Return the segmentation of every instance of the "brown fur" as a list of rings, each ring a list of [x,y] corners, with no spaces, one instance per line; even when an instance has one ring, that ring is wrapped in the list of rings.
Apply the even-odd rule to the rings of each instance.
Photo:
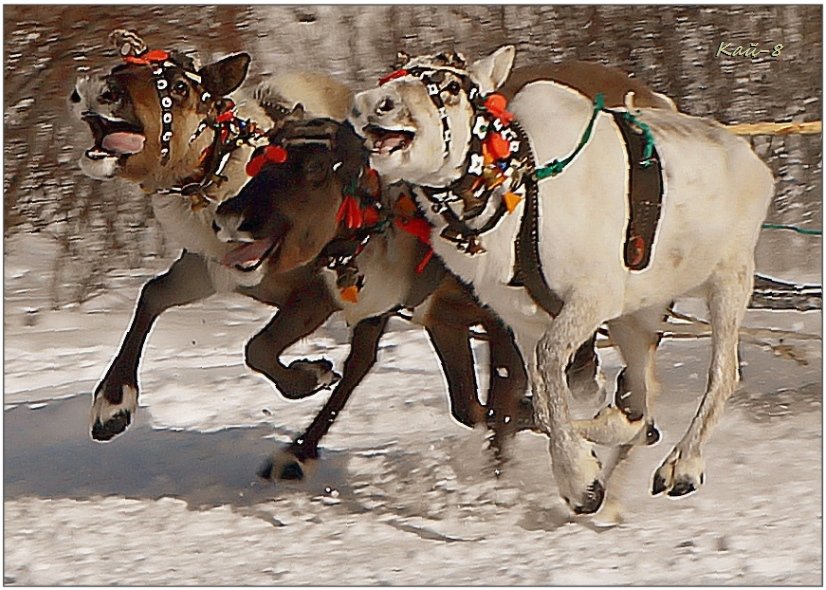
[[[665,96],[655,92],[641,81],[631,77],[620,69],[596,63],[579,61],[572,61],[556,64],[522,67],[513,70],[506,82],[498,91],[509,100],[523,87],[529,83],[539,80],[552,80],[570,87],[593,99],[599,93],[604,93],[607,107],[617,107],[626,106],[628,94],[633,91],[633,106],[637,108],[646,107],[676,110],[674,103]]]

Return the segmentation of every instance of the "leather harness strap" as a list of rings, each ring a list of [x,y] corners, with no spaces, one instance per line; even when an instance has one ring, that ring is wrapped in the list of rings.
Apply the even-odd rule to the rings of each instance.
[[[652,149],[651,156],[646,158],[644,154],[645,138],[626,117],[624,112],[610,111],[623,137],[628,155],[629,179],[628,199],[630,212],[626,228],[626,236],[624,248],[624,264],[631,270],[639,271],[645,269],[649,264],[652,252],[652,248],[661,213],[663,193],[662,168],[660,159],[656,149]]]
[[[515,260],[513,276],[508,286],[525,288],[533,301],[552,317],[556,317],[561,312],[564,302],[548,285],[543,273],[539,252],[539,199],[538,182],[532,174],[525,179],[525,202],[519,231],[514,246]],[[524,131],[516,120],[512,125],[520,139],[520,143],[524,146],[529,170],[535,170],[536,166],[533,153]]]

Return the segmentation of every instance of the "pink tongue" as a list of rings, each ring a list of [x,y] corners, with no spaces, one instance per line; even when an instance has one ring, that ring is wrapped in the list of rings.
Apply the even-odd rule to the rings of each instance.
[[[104,150],[120,154],[133,154],[139,152],[143,149],[145,140],[144,136],[139,134],[126,132],[115,132],[104,137],[101,145]]]
[[[225,266],[233,266],[253,262],[257,262],[273,244],[275,240],[274,238],[265,238],[239,247],[226,254],[222,261]]]
[[[401,145],[406,139],[405,135],[399,134],[394,135],[387,135],[381,138],[376,144],[376,148],[383,151],[392,149]]]

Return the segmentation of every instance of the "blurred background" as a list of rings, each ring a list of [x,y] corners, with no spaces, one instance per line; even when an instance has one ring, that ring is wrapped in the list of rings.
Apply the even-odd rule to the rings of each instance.
[[[142,274],[148,261],[175,255],[155,226],[148,200],[132,187],[122,183],[101,183],[82,176],[75,161],[89,142],[87,129],[70,119],[67,101],[77,73],[113,67],[118,57],[106,41],[109,31],[121,27],[137,30],[153,48],[197,49],[203,62],[240,50],[249,51],[254,58],[246,88],[285,68],[327,71],[358,90],[374,85],[378,77],[389,70],[398,49],[414,55],[452,47],[473,58],[508,42],[517,45],[517,65],[580,59],[618,66],[672,97],[683,112],[710,116],[724,123],[820,120],[822,107],[822,8],[818,6],[681,7],[659,6],[212,6],[26,6],[4,6],[4,213],[6,253],[11,239],[35,232],[48,242],[50,263],[38,280],[47,287],[49,308],[76,305],[104,291],[116,275]],[[820,134],[754,139],[755,147],[776,173],[779,188],[768,221],[820,228],[822,195],[822,142]],[[813,277],[820,274],[820,240],[785,233],[767,240],[773,267],[805,267]],[[715,56],[721,42],[765,48],[783,44],[781,56],[755,59]]]

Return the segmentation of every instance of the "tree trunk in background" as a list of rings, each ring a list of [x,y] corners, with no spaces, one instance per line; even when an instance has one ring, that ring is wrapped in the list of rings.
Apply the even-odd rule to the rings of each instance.
[[[517,66],[579,58],[620,67],[674,98],[683,111],[728,122],[819,120],[822,108],[822,8],[818,6],[515,6],[236,6],[5,6],[4,133],[4,218],[7,236],[20,231],[46,232],[61,244],[62,257],[56,269],[79,285],[104,286],[107,272],[165,252],[146,199],[130,186],[92,181],[80,174],[76,161],[88,140],[84,127],[68,118],[67,100],[77,71],[108,68],[117,62],[116,51],[107,45],[107,34],[116,27],[135,28],[153,47],[198,50],[204,62],[235,51],[248,50],[254,57],[248,88],[269,74],[287,69],[313,69],[329,72],[358,89],[368,88],[389,69],[400,49],[413,55],[455,48],[474,58],[508,42],[517,46]],[[822,152],[820,135],[755,140],[756,149],[770,164],[778,179],[777,193],[770,215],[771,221],[820,226],[822,194]],[[768,47],[783,43],[782,56],[755,59],[715,57],[720,42]],[[807,248],[791,235],[787,249]],[[65,299],[78,299],[83,293],[71,292]]]

